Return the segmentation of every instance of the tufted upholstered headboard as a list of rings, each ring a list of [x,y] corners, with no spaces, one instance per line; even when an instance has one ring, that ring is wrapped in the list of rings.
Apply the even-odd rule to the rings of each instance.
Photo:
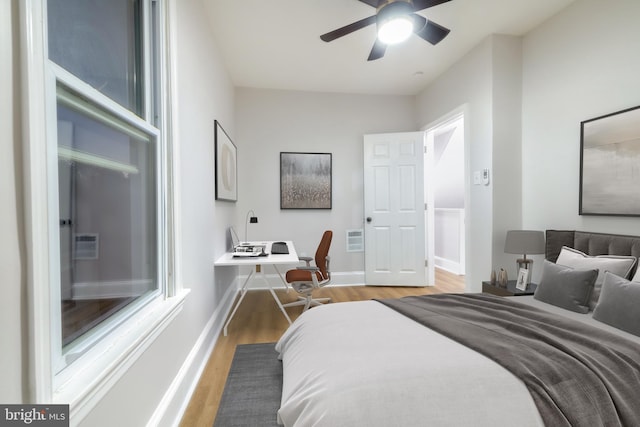
[[[592,256],[601,255],[632,255],[636,257],[640,257],[640,236],[633,236],[591,232],[559,230],[546,230],[546,239],[545,258],[549,260],[555,262],[563,245],[571,247]]]

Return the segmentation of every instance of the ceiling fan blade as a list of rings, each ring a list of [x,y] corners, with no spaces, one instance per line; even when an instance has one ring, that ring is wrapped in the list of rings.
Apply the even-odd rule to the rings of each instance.
[[[358,0],[360,1],[375,8],[379,7],[378,6],[379,0]]]
[[[430,43],[434,45],[438,44],[441,41],[449,34],[450,30],[432,21],[427,21],[426,25],[419,31],[414,33]]]
[[[369,56],[367,60],[370,61],[379,59],[383,57],[386,51],[386,49],[387,45],[381,42],[377,39],[376,39]]]
[[[424,17],[415,13],[414,13],[410,15],[413,22],[414,33],[416,33],[416,34],[422,30],[425,26],[428,20]]]
[[[329,32],[320,36],[321,39],[326,42],[329,42],[363,28],[372,24],[376,23],[376,17],[377,16],[373,15],[345,26]]]
[[[413,0],[414,10],[414,11],[418,11],[451,1],[452,0]]]

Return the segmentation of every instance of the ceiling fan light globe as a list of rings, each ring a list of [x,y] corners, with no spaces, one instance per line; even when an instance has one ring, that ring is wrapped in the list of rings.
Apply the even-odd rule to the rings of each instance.
[[[408,39],[413,32],[413,22],[409,16],[398,16],[400,17],[395,17],[384,22],[378,27],[378,39],[384,44],[391,45],[400,43]]]

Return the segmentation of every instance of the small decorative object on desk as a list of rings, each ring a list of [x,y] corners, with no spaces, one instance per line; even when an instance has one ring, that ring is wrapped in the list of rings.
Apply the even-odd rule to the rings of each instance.
[[[500,268],[498,275],[497,282],[499,286],[505,288],[507,287],[508,280],[507,271],[502,268]]]
[[[523,291],[525,291],[527,287],[528,284],[529,270],[524,268],[520,268],[519,270],[518,277],[516,283],[516,289]]]
[[[496,282],[496,272],[494,268],[491,272],[490,279],[490,283],[495,286]]]

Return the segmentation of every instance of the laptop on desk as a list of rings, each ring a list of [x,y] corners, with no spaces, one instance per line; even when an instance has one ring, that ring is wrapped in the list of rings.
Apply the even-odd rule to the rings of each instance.
[[[240,242],[236,233],[233,227],[230,227],[230,231],[232,242],[232,255],[235,257],[254,257],[265,256],[269,255],[265,252],[266,246],[263,244],[253,244],[246,242]]]
[[[265,252],[265,245],[259,245],[243,246],[241,245],[236,247],[232,253],[233,257],[256,257],[265,256],[269,255]]]

